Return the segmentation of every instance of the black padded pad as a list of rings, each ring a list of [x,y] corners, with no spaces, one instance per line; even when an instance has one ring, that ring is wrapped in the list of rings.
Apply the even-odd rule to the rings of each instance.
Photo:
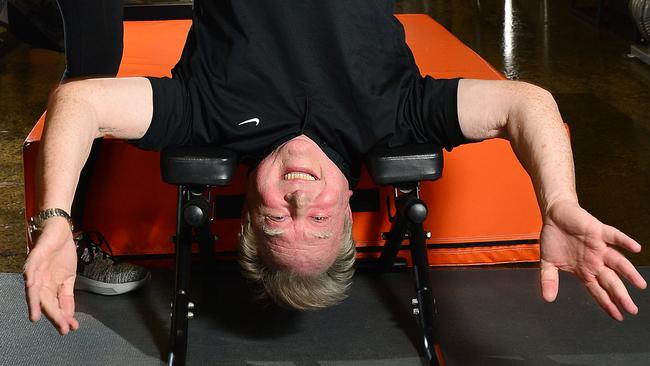
[[[370,174],[375,183],[379,185],[387,185],[436,180],[442,176],[443,162],[442,148],[429,144],[417,144],[415,145],[408,145],[396,148],[376,148],[370,151],[367,156],[367,167]]]
[[[178,185],[225,186],[230,184],[238,163],[238,159],[237,154],[229,150],[213,147],[181,147],[179,148],[171,148],[163,150],[161,156],[161,172],[163,181],[169,184]]]

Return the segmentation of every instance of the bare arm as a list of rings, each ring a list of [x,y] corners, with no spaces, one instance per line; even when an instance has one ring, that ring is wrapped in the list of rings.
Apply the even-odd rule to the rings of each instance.
[[[565,270],[573,273],[580,278],[593,296],[608,314],[618,320],[623,320],[620,307],[633,315],[638,311],[618,275],[626,278],[637,287],[645,289],[646,283],[630,262],[613,247],[620,247],[637,253],[642,247],[636,242],[611,226],[604,225],[579,206],[576,192],[573,160],[570,142],[556,104],[550,93],[538,87],[521,82],[499,81],[461,80],[458,92],[459,122],[464,135],[472,141],[498,137],[508,139],[520,161],[531,177],[544,220],[541,237],[542,265],[541,285],[544,298],[548,301],[556,299],[558,288],[558,270]]]
[[[58,207],[69,212],[80,172],[88,157],[93,139],[109,135],[117,138],[134,139],[142,137],[148,128],[152,116],[151,89],[147,80],[140,78],[131,79],[98,79],[73,82],[61,86],[51,95],[42,138],[42,146],[38,156],[37,169],[37,204],[39,209]]]
[[[508,139],[523,166],[531,176],[542,212],[546,213],[551,204],[558,200],[568,200],[577,201],[575,186],[574,168],[570,143],[556,104],[549,92],[533,85],[519,82],[501,81],[461,80],[459,88],[459,118],[464,136],[472,140],[481,140],[497,137]]]
[[[142,137],[149,126],[152,116],[152,93],[148,80],[141,78],[127,79],[98,79],[73,82],[60,86],[50,98],[40,151],[38,156],[36,177],[37,209],[61,208],[69,213],[80,172],[89,154],[93,139],[107,135],[121,138],[134,139]],[[62,335],[79,327],[74,317],[74,304],[73,291],[76,274],[76,250],[68,223],[65,219],[55,217],[46,221],[25,263],[24,275],[30,320],[38,322],[43,312]]]

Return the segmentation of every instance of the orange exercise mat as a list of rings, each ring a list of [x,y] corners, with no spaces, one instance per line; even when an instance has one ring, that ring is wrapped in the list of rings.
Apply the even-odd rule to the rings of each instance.
[[[429,257],[431,265],[457,265],[536,261],[540,259],[538,242],[541,219],[530,180],[516,158],[508,142],[502,139],[457,147],[452,153],[445,153],[445,167],[442,180],[422,185],[422,196],[429,206],[429,218],[424,224],[425,230],[431,232]],[[106,138],[102,143],[86,199],[85,228],[102,231],[116,255],[168,254],[174,251],[170,239],[175,230],[176,188],[163,183],[160,178],[158,153],[139,150],[123,141]],[[502,75],[430,17],[423,15],[399,15],[398,19],[404,24],[408,42],[423,73],[440,78],[458,78],[503,79]],[[166,76],[180,56],[191,21],[149,21],[145,22],[125,22],[124,56],[119,76]],[[391,189],[375,187],[365,172],[358,187],[358,194],[379,197],[377,208],[354,213],[354,235],[358,243],[360,257],[377,256],[382,245],[381,234],[389,229],[384,197],[392,194]],[[34,174],[37,151],[41,136],[43,121],[42,117],[24,143],[26,217],[31,217],[35,210]],[[231,217],[245,185],[245,168],[241,167],[231,186],[212,191],[217,203],[216,213],[221,217]],[[215,248],[222,257],[232,257],[236,249],[236,238],[239,228],[239,218],[216,218],[212,229],[220,236]]]

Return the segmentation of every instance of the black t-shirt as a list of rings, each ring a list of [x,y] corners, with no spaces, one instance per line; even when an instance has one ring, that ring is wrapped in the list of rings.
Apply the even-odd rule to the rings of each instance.
[[[464,141],[458,125],[456,106],[457,80],[438,80],[422,78],[406,43],[402,24],[393,16],[393,0],[218,0],[195,1],[194,19],[182,57],[171,74],[186,90],[183,109],[191,130],[177,134],[183,138],[165,144],[220,145],[244,155],[261,158],[278,145],[302,133],[312,138],[341,169],[352,185],[357,180],[363,155],[375,145],[397,146],[409,143],[430,142],[450,149]],[[152,146],[143,141],[141,147]]]

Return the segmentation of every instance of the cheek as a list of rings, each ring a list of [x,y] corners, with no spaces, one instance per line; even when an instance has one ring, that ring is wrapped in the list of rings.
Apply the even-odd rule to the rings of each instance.
[[[350,195],[349,192],[349,186],[347,180],[343,177],[333,174],[332,176],[328,177],[327,186],[323,193],[325,194],[324,198],[328,204],[333,205],[345,205],[349,200]]]
[[[258,204],[266,206],[274,206],[278,200],[278,191],[271,186],[267,185],[262,186],[257,190]]]
[[[276,170],[272,168],[269,164],[259,166],[254,177],[253,175],[251,185],[249,188],[249,192],[254,194],[260,204],[270,204],[274,201],[276,201],[281,194],[279,184],[280,183],[276,177],[277,175]]]
[[[251,197],[254,204],[260,204],[264,203],[272,190],[272,186],[270,184],[268,179],[264,179],[264,175],[257,174],[254,176],[250,177],[247,194]]]

